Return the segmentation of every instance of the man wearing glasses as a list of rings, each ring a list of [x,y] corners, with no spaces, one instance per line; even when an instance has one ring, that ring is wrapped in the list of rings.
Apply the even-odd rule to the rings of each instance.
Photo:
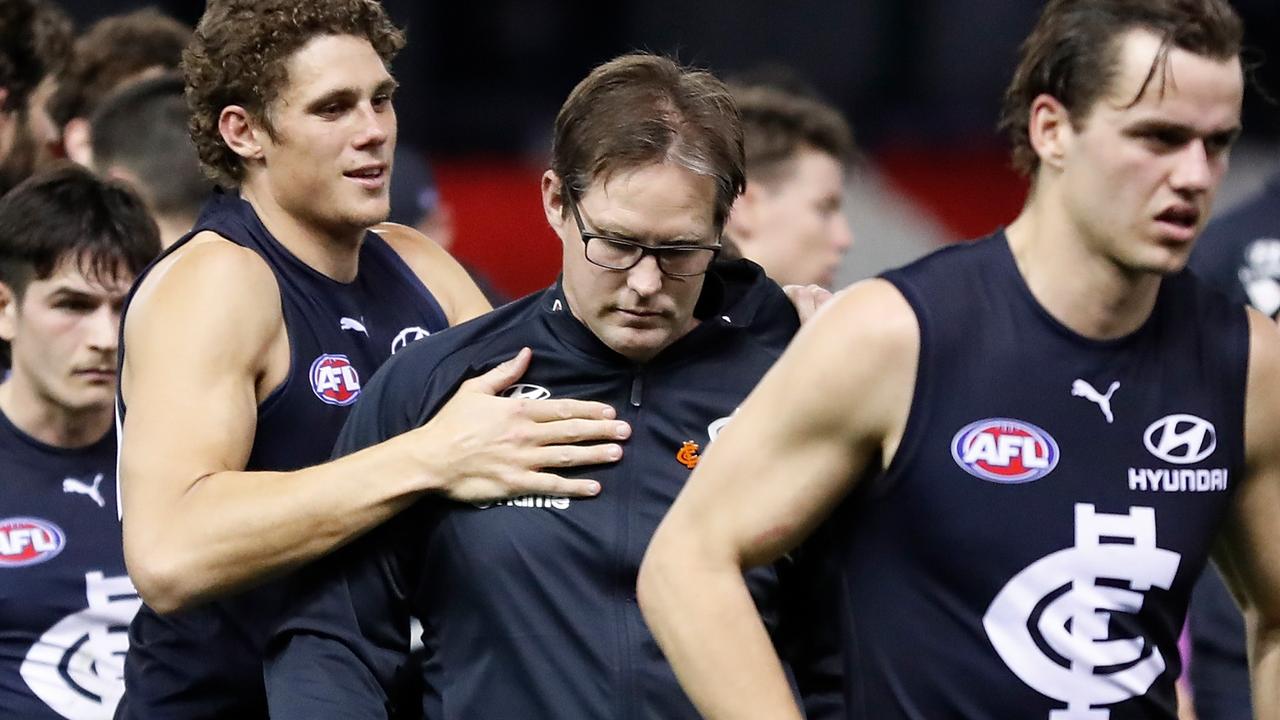
[[[530,370],[508,393],[535,403],[544,398],[592,399],[611,404],[633,429],[625,456],[617,465],[584,469],[600,479],[605,490],[592,500],[534,495],[480,506],[432,499],[417,504],[322,567],[301,576],[296,607],[270,644],[266,673],[272,718],[381,717],[418,710],[395,705],[408,647],[407,616],[422,618],[427,655],[421,699],[426,718],[603,718],[628,707],[635,717],[697,718],[640,616],[634,593],[638,566],[653,532],[701,455],[798,328],[796,313],[780,289],[750,262],[714,263],[725,218],[743,184],[742,130],[725,87],[712,76],[651,55],[629,55],[598,67],[571,93],[556,120],[552,167],[541,180],[545,217],[563,243],[563,275],[552,287],[409,348],[394,357],[369,385],[342,433],[336,453],[350,453],[426,423],[460,383],[527,346],[534,350]],[[761,609],[777,629],[791,627],[781,574],[800,572],[790,565],[756,569],[747,578]]]

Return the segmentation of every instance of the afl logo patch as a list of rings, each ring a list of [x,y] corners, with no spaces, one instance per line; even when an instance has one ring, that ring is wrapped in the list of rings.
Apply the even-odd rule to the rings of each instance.
[[[29,566],[45,562],[58,555],[65,548],[66,538],[64,533],[57,525],[41,519],[25,517],[15,517],[0,520],[0,568]]]
[[[338,406],[346,406],[354,403],[359,396],[361,389],[358,373],[344,354],[322,354],[312,363],[309,375],[311,385],[316,396],[325,403]]]
[[[1044,477],[1053,470],[1059,460],[1059,449],[1055,441],[1046,431],[1032,424],[1008,418],[989,418],[969,424],[956,433],[951,444],[951,454],[957,464],[967,472],[976,477],[993,482],[1007,484],[1028,483]]]

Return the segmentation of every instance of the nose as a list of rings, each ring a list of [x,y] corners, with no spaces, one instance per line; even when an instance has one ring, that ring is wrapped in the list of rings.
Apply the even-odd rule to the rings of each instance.
[[[388,141],[395,126],[395,117],[394,112],[390,107],[380,110],[376,108],[370,103],[361,103],[358,114],[360,126],[354,143],[358,147],[364,147],[382,145]]]
[[[839,252],[844,253],[854,244],[855,238],[845,212],[839,212],[832,215],[831,228],[830,236],[832,241],[832,244]]]
[[[656,257],[650,254],[645,254],[636,265],[627,271],[627,286],[640,297],[649,297],[657,293],[661,287],[663,276]]]
[[[104,305],[95,310],[87,320],[89,326],[87,330],[87,343],[91,349],[105,353],[115,353],[118,343],[120,320],[120,314],[119,310],[104,303]]]
[[[1198,139],[1188,143],[1176,156],[1176,164],[1170,176],[1170,182],[1175,190],[1192,193],[1201,193],[1210,189],[1215,178],[1217,158],[1211,157],[1207,151],[1203,140]]]

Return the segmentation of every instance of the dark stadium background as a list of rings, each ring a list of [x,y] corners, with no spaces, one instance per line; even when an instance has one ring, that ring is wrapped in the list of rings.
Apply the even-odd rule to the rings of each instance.
[[[385,1],[384,5],[409,34],[409,44],[393,69],[403,85],[397,101],[402,139],[426,151],[434,164],[442,193],[454,210],[458,227],[457,254],[488,272],[508,293],[523,293],[549,282],[559,263],[557,246],[542,218],[536,192],[554,113],[571,87],[596,63],[632,48],[664,52],[729,77],[741,74],[779,76],[783,67],[849,115],[871,166],[956,238],[980,234],[1012,216],[1020,204],[1024,185],[1007,167],[1003,142],[994,131],[1001,92],[1011,72],[1019,39],[1027,33],[1042,3],[1028,0],[620,0],[605,3],[564,0],[480,0],[476,2]],[[1237,0],[1233,3],[1245,18],[1251,59],[1263,62],[1256,79],[1273,97],[1280,97],[1280,0]],[[107,14],[153,5],[191,24],[198,19],[204,3],[178,0],[151,3],[128,0],[61,0],[81,28]],[[1280,107],[1252,91],[1245,105],[1246,144],[1280,156]]]

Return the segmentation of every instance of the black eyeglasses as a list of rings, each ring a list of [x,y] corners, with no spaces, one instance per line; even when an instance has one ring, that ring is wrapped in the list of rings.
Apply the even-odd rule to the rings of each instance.
[[[721,249],[722,245],[673,245],[653,246],[630,240],[589,232],[585,227],[572,191],[564,187],[563,194],[577,225],[584,244],[584,253],[587,260],[595,265],[613,270],[624,271],[633,268],[647,255],[653,255],[662,273],[675,277],[690,277],[704,274]]]

